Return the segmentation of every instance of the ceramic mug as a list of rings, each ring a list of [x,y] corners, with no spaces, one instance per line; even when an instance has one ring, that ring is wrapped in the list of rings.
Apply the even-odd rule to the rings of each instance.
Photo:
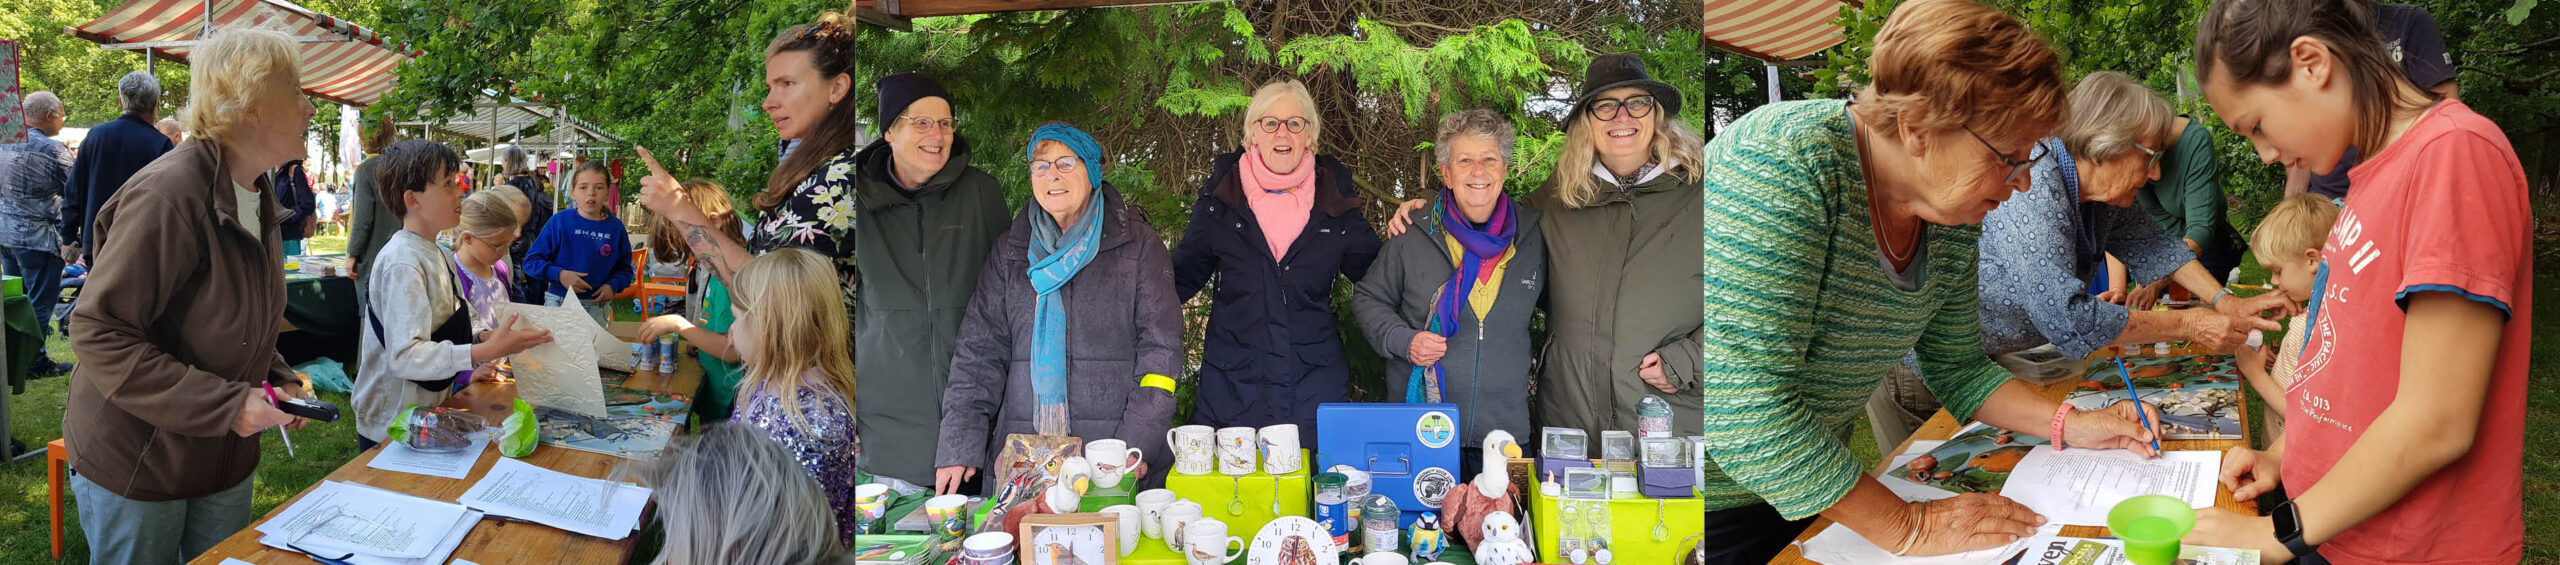
[[[1129,446],[1125,441],[1116,439],[1103,439],[1089,442],[1084,452],[1094,468],[1094,478],[1096,486],[1115,486],[1144,459],[1143,451]]]
[[[1260,455],[1263,461],[1264,470],[1270,475],[1279,476],[1297,472],[1303,468],[1298,427],[1294,424],[1279,424],[1259,429],[1260,445]]]
[[[1239,476],[1254,474],[1256,465],[1257,429],[1248,427],[1232,427],[1216,430],[1217,449],[1216,459],[1218,471],[1224,475]]]
[[[1140,519],[1144,513],[1135,505],[1116,505],[1101,509],[1100,513],[1113,516],[1118,524],[1118,533],[1119,555],[1124,558],[1134,552],[1138,544],[1141,532]]]
[[[1162,514],[1162,533],[1168,549],[1177,553],[1183,552],[1185,529],[1190,524],[1203,518],[1202,507],[1195,502],[1187,500],[1179,500],[1166,508]]]
[[[1228,526],[1215,518],[1202,518],[1191,523],[1185,528],[1183,550],[1188,565],[1224,565],[1241,557],[1246,550],[1246,542],[1240,538],[1228,535]],[[1234,551],[1227,551],[1232,546]]]
[[[1376,552],[1357,559],[1357,565],[1409,565],[1410,561],[1400,554],[1391,552]]]
[[[1155,489],[1140,493],[1135,498],[1136,506],[1142,514],[1140,518],[1144,537],[1151,539],[1165,539],[1162,528],[1162,517],[1165,510],[1177,500],[1177,496],[1172,491],[1164,489]]]
[[[1201,475],[1212,473],[1213,465],[1213,451],[1215,443],[1215,429],[1202,425],[1187,425],[1169,429],[1166,434],[1167,444],[1174,456],[1175,472],[1182,474]]]
[[[1002,532],[988,532],[971,536],[965,540],[959,560],[960,565],[1008,565],[1014,561],[1014,537],[1010,534]]]
[[[957,537],[966,530],[967,522],[963,517],[969,499],[965,496],[954,494],[938,496],[926,501],[924,507],[926,515],[931,519],[935,533],[949,537]],[[956,524],[959,528],[948,528]]]

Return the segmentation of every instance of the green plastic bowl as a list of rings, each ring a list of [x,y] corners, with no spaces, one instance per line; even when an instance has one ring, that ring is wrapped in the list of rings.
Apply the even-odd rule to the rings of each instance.
[[[2144,495],[2128,499],[2111,508],[2107,520],[2110,531],[2125,544],[2127,559],[2138,565],[2169,565],[2177,561],[2181,547],[2180,540],[2194,529],[2197,513],[2181,499],[2158,495]]]

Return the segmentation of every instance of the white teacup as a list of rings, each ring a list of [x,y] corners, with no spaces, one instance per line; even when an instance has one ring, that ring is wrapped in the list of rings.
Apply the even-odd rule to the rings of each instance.
[[[1188,565],[1224,565],[1241,557],[1246,550],[1246,542],[1238,537],[1228,535],[1228,526],[1215,518],[1203,518],[1193,522],[1185,528],[1183,550]]]
[[[1215,429],[1202,425],[1187,425],[1173,428],[1167,431],[1167,447],[1174,454],[1175,472],[1182,474],[1199,475],[1211,473],[1214,466]]]
[[[1256,438],[1258,430],[1247,427],[1232,427],[1220,429],[1216,432],[1217,448],[1217,468],[1220,473],[1233,476],[1249,475],[1254,473],[1257,461],[1256,452],[1258,448]]]
[[[963,548],[959,561],[962,565],[1006,565],[1013,562],[1014,539],[1012,535],[1004,532],[988,532],[971,536],[964,541]]]
[[[1135,505],[1116,505],[1101,509],[1100,513],[1113,516],[1117,520],[1118,530],[1119,556],[1126,557],[1135,551],[1141,534],[1140,518],[1145,514]]]
[[[1094,478],[1096,486],[1115,486],[1144,459],[1143,451],[1129,446],[1125,441],[1116,439],[1103,439],[1089,442],[1084,452],[1095,470]]]
[[[1193,522],[1203,518],[1203,509],[1198,503],[1187,500],[1179,500],[1165,508],[1162,514],[1162,533],[1168,549],[1177,553],[1183,552],[1185,528]]]
[[[1162,528],[1164,511],[1178,499],[1172,491],[1164,489],[1156,489],[1140,493],[1135,498],[1136,506],[1142,514],[1140,518],[1144,537],[1150,539],[1165,539]]]
[[[1279,424],[1259,429],[1260,449],[1264,470],[1269,474],[1276,476],[1297,472],[1303,468],[1298,427],[1294,424]]]
[[[1410,561],[1403,555],[1391,552],[1375,552],[1362,557],[1357,560],[1358,565],[1409,565]]]

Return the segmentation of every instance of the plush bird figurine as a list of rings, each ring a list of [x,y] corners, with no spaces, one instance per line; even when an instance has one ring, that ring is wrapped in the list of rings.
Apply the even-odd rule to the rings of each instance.
[[[1520,496],[1519,487],[1511,482],[1506,467],[1509,458],[1519,457],[1521,448],[1510,434],[1501,430],[1493,430],[1484,438],[1482,471],[1468,484],[1451,489],[1443,503],[1442,512],[1448,530],[1455,531],[1473,548],[1483,543],[1482,521],[1492,513],[1503,512],[1518,516]]]
[[[1523,530],[1510,513],[1497,511],[1484,518],[1481,528],[1482,542],[1476,547],[1474,555],[1479,565],[1522,565],[1534,562],[1537,557],[1523,538]]]
[[[1447,545],[1440,518],[1436,513],[1425,511],[1412,525],[1410,534],[1413,562],[1427,562],[1436,560],[1445,550]]]

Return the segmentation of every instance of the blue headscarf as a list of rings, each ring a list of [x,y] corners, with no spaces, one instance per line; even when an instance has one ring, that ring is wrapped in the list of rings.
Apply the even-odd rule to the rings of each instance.
[[[1064,123],[1050,123],[1037,128],[1026,148],[1026,159],[1030,158],[1041,141],[1057,141],[1073,151],[1083,163],[1091,184],[1085,211],[1073,226],[1059,226],[1033,206],[1025,207],[1033,233],[1026,252],[1030,265],[1027,274],[1037,297],[1032,328],[1030,370],[1037,406],[1033,421],[1038,435],[1073,436],[1067,403],[1067,359],[1064,345],[1067,323],[1060,290],[1095,257],[1099,248],[1104,214],[1101,175],[1097,166],[1101,152],[1097,142],[1087,133]]]

